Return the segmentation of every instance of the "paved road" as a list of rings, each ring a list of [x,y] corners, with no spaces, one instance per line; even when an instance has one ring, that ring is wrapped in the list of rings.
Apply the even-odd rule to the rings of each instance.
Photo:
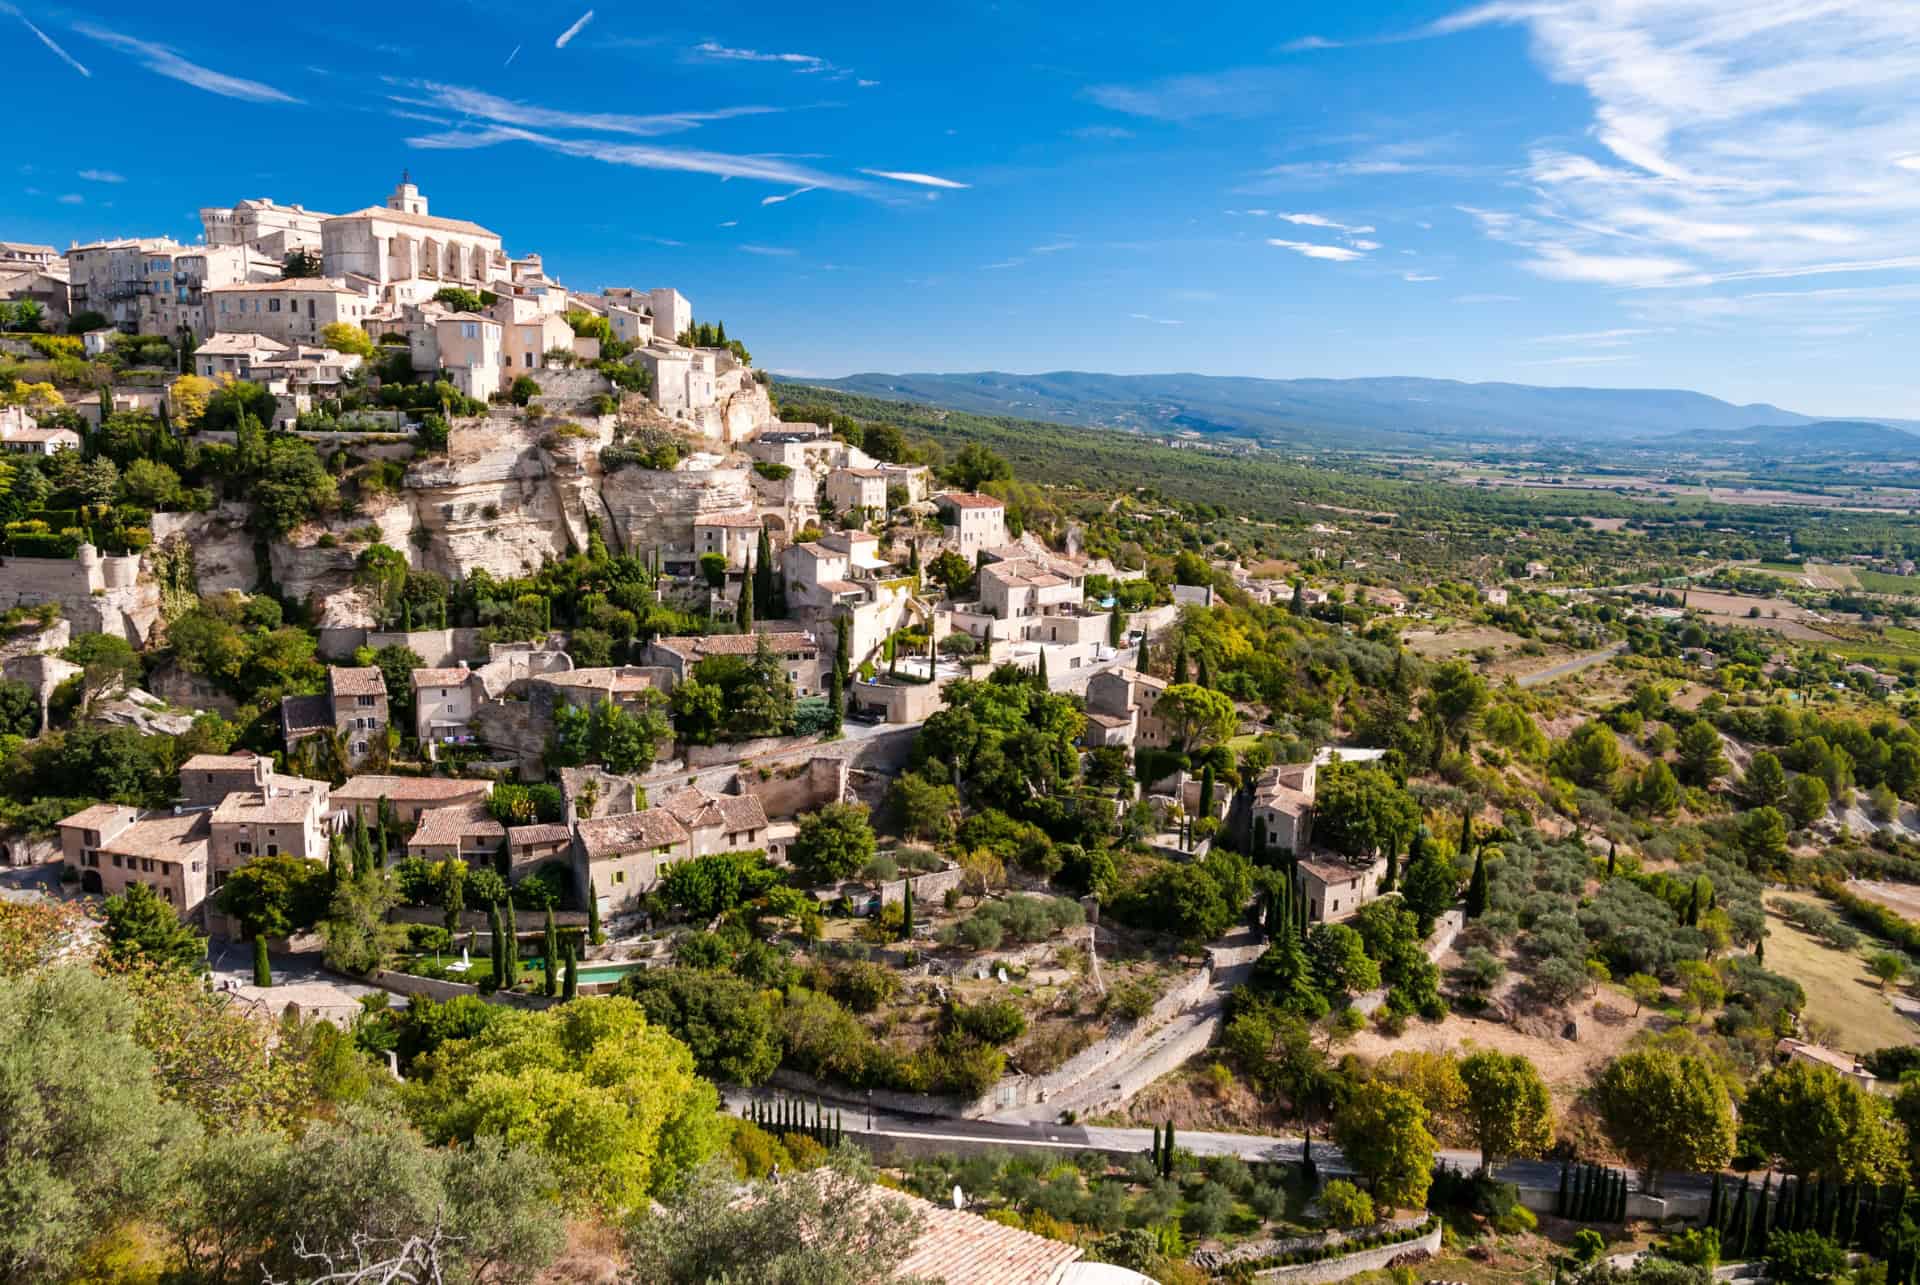
[[[1620,642],[1600,651],[1576,657],[1541,670],[1521,676],[1516,681],[1518,687],[1528,688],[1547,683],[1612,659],[1626,650],[1626,643]]]
[[[1072,1151],[1088,1148],[1145,1153],[1152,1147],[1153,1129],[1067,1125],[1040,1122],[1024,1124],[916,1115],[868,1109],[858,1103],[841,1107],[843,1127],[869,1136],[995,1143],[1009,1148]],[[1234,1155],[1248,1161],[1299,1163],[1303,1141],[1297,1137],[1180,1130],[1175,1137],[1178,1146],[1199,1156]],[[1558,1186],[1560,1165],[1551,1161],[1517,1161],[1498,1168],[1497,1177],[1539,1189],[1552,1189]],[[1662,1195],[1705,1195],[1711,1190],[1710,1176],[1673,1174],[1662,1179]],[[1332,1144],[1317,1136],[1312,1151],[1322,1173],[1349,1174],[1353,1172]],[[772,1100],[782,1095],[777,1092],[725,1091],[726,1108],[739,1114],[753,1097]],[[1438,1154],[1448,1165],[1470,1172],[1480,1163],[1477,1151],[1445,1150]],[[1638,1176],[1629,1176],[1630,1190],[1642,1189]]]

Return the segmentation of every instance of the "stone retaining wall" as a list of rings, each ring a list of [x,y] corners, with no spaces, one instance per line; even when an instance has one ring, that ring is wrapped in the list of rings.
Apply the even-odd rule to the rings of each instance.
[[[1310,1285],[1343,1280],[1363,1272],[1384,1268],[1400,1255],[1417,1250],[1436,1253],[1440,1246],[1442,1225],[1436,1218],[1427,1232],[1418,1238],[1390,1245],[1379,1246],[1336,1258],[1269,1269],[1255,1273],[1255,1279],[1264,1282],[1287,1282],[1291,1285]]]

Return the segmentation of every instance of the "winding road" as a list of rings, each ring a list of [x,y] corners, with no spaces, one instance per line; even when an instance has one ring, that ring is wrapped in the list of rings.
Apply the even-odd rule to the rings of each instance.
[[[1618,642],[1603,650],[1575,657],[1563,662],[1518,677],[1515,684],[1521,688],[1529,688],[1550,682],[1608,661],[1624,652],[1627,646],[1626,642]]]

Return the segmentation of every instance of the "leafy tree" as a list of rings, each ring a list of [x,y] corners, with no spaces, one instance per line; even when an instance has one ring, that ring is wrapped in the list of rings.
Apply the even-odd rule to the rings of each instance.
[[[1438,1145],[1427,1128],[1427,1109],[1415,1095],[1374,1079],[1356,1087],[1334,1118],[1332,1135],[1343,1156],[1364,1179],[1372,1196],[1392,1207],[1420,1208],[1424,1207]]]
[[[1463,753],[1470,745],[1472,734],[1488,703],[1488,690],[1484,679],[1465,662],[1457,660],[1440,665],[1431,676],[1426,705],[1445,738],[1449,736]]]
[[[436,291],[433,300],[456,312],[476,313],[482,311],[487,305],[480,292],[458,286],[445,286]],[[607,338],[612,339],[611,327],[609,322]],[[573,315],[586,316],[584,314],[570,314],[569,321]],[[581,333],[576,326],[576,334]],[[605,321],[604,317],[597,320]]]
[[[850,1146],[834,1153],[825,1167],[804,1172],[785,1171],[756,1183],[750,1199],[737,1199],[737,1180],[730,1166],[715,1164],[702,1168],[650,1212],[630,1225],[626,1245],[634,1278],[666,1285],[705,1285],[723,1279],[735,1285],[782,1285],[787,1282],[818,1282],[822,1285],[889,1285],[923,1230],[922,1220],[905,1201],[876,1190],[872,1169]]]
[[[287,253],[283,260],[283,278],[317,278],[323,275],[324,267],[322,257],[311,249],[297,248]]]
[[[975,569],[973,563],[955,551],[948,549],[932,560],[928,567],[928,574],[932,580],[940,585],[952,596],[963,593],[973,577]]]
[[[649,1023],[639,1004],[615,997],[578,1000],[541,1012],[510,1011],[494,1019],[472,1039],[451,1041],[419,1060],[408,1101],[431,1139],[467,1141],[495,1133],[531,1146],[567,1169],[571,1179],[566,1198],[620,1212],[642,1207],[649,1196],[673,1188],[718,1147],[724,1129],[714,1088],[696,1075],[691,1051],[666,1031]]]
[[[251,419],[251,430],[260,437],[259,446],[260,454],[257,459],[241,458],[237,461],[243,474],[256,474],[265,463],[265,441],[261,425],[272,421],[277,411],[277,400],[272,392],[263,386],[246,381],[235,381],[221,384],[209,397],[199,425],[203,431],[240,431],[244,420]]]
[[[1854,1279],[1850,1257],[1844,1246],[1814,1230],[1799,1231],[1775,1229],[1767,1240],[1765,1258],[1768,1279],[1784,1285],[1824,1285]]]
[[[1238,728],[1238,714],[1230,697],[1195,684],[1175,683],[1164,690],[1154,705],[1154,713],[1168,728],[1173,744],[1188,752],[1200,750],[1230,739]]]
[[[508,399],[516,406],[527,406],[534,397],[541,395],[541,386],[531,375],[520,375],[514,379],[508,390]]]
[[[145,884],[133,883],[122,893],[107,899],[102,908],[106,923],[105,932],[109,957],[124,965],[143,960],[200,973],[207,971],[207,939],[180,919],[176,910]]]
[[[552,735],[545,756],[550,769],[596,762],[619,774],[642,773],[654,763],[659,743],[669,737],[672,728],[662,710],[663,701],[656,693],[646,693],[636,709],[606,699],[588,710],[570,704],[555,710]]]
[[[1458,877],[1450,861],[1441,855],[1438,848],[1422,830],[1417,832],[1401,884],[1401,897],[1418,918],[1420,937],[1425,938],[1441,915],[1455,904],[1458,894]]]
[[[958,793],[951,785],[938,784],[913,771],[906,771],[898,776],[890,793],[890,801],[899,819],[903,835],[928,842],[943,843],[952,840],[955,827],[954,817],[960,807]]]
[[[1336,1179],[1327,1183],[1321,1190],[1318,1198],[1327,1218],[1335,1227],[1349,1229],[1373,1226],[1377,1217],[1373,1201],[1369,1196],[1345,1180]]]
[[[1788,853],[1788,834],[1785,818],[1775,808],[1763,807],[1747,813],[1739,825],[1738,836],[1741,847],[1754,865],[1764,868],[1777,867],[1786,860]]]
[[[1797,827],[1804,828],[1826,816],[1832,803],[1827,783],[1809,772],[1794,776],[1789,786],[1786,808]]]
[[[1349,856],[1370,856],[1414,834],[1420,813],[1413,799],[1383,768],[1369,764],[1331,764],[1318,773],[1314,819],[1315,839]]]
[[[30,737],[38,732],[40,724],[40,706],[33,689],[23,682],[12,680],[0,681],[0,736]]]
[[[1647,764],[1632,787],[1631,803],[1653,817],[1669,816],[1678,809],[1680,802],[1680,787],[1673,771],[1664,759],[1654,758]]]
[[[178,503],[181,496],[180,476],[169,465],[150,459],[136,459],[126,466],[120,484],[122,494],[126,500],[152,510],[168,509]]]
[[[337,485],[325,469],[312,445],[299,437],[281,436],[271,441],[264,473],[254,484],[255,518],[269,536],[283,536],[301,523],[334,506],[338,498]]]
[[[371,358],[375,351],[373,342],[363,328],[346,322],[334,322],[323,326],[321,332],[322,343],[327,349],[345,354]]]
[[[1892,951],[1875,951],[1868,956],[1868,968],[1870,973],[1879,980],[1881,992],[1885,992],[1889,985],[1899,981],[1908,973],[1910,966],[1906,956]]]
[[[1634,973],[1626,978],[1622,984],[1635,1002],[1635,1016],[1646,1006],[1656,1004],[1662,999],[1663,989],[1657,978],[1645,973]]]
[[[832,803],[803,816],[789,848],[789,860],[806,879],[817,884],[835,882],[849,878],[872,859],[876,844],[865,806],[853,803]]]
[[[943,473],[947,481],[959,490],[976,491],[989,482],[1010,480],[1013,476],[1011,468],[1006,461],[981,444],[968,442],[956,455]]]
[[[1903,1171],[1905,1146],[1886,1100],[1868,1092],[1831,1069],[1795,1059],[1768,1071],[1751,1085],[1740,1110],[1744,1135],[1782,1163],[1793,1174],[1838,1182],[1888,1183]]]
[[[151,1212],[164,1184],[174,1147],[192,1138],[196,1129],[188,1112],[159,1098],[151,1056],[134,1040],[135,1006],[122,987],[76,962],[0,982],[0,1170],[6,1177],[0,1212],[0,1279],[23,1282],[64,1280],[80,1249],[106,1228]]]
[[[1735,1135],[1732,1104],[1723,1081],[1704,1058],[1659,1047],[1626,1053],[1608,1064],[1594,1083],[1593,1100],[1609,1136],[1621,1152],[1642,1171],[1649,1191],[1658,1193],[1660,1175],[1667,1170],[1710,1171],[1723,1167],[1732,1156]]]
[[[620,993],[639,1002],[651,1022],[663,1028],[690,1048],[700,1073],[726,1084],[751,1085],[764,1081],[780,1065],[782,1042],[771,1007],[757,986],[729,973],[669,967],[632,974],[621,983]]]
[[[219,910],[239,920],[249,934],[264,938],[286,936],[317,921],[328,906],[329,891],[326,867],[318,862],[286,854],[255,857],[232,872],[215,897]]]
[[[1720,734],[1707,719],[1699,718],[1689,724],[1680,735],[1678,746],[1679,776],[1690,786],[1705,788],[1728,773],[1729,767],[1722,745]]]
[[[1762,750],[1754,753],[1742,783],[1743,790],[1749,803],[1757,807],[1779,807],[1786,801],[1788,785],[1787,777],[1778,757],[1769,751]]]
[[[1330,1003],[1343,997],[1372,990],[1381,984],[1378,965],[1366,954],[1365,943],[1359,933],[1347,925],[1322,923],[1314,926],[1307,935],[1306,952],[1310,961],[1315,985]]]
[[[167,402],[173,423],[191,428],[197,425],[205,413],[216,386],[212,380],[193,374],[182,374],[169,385]]]
[[[1513,1157],[1535,1158],[1545,1155],[1554,1142],[1554,1113],[1550,1095],[1535,1066],[1523,1055],[1485,1051],[1472,1054],[1461,1061],[1459,1073],[1466,1090],[1466,1113],[1481,1152],[1482,1172],[1490,1172],[1499,1164]]]
[[[681,908],[696,919],[706,920],[760,897],[780,881],[778,872],[768,865],[760,852],[735,851],[709,854],[672,864],[662,882],[660,895],[671,905]]]
[[[406,925],[389,922],[386,914],[402,901],[392,872],[371,862],[335,886],[327,914],[318,926],[325,945],[324,956],[329,966],[348,973],[366,975],[383,968],[407,943]]]
[[[1550,766],[1555,773],[1587,788],[1609,792],[1624,763],[1624,757],[1613,729],[1604,722],[1588,722],[1578,729],[1550,755]]]

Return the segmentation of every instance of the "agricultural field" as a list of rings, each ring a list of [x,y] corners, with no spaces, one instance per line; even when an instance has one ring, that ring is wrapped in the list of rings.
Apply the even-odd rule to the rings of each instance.
[[[1920,595],[1920,576],[1906,576],[1862,569],[1851,571],[1860,587],[1871,592],[1896,595]]]
[[[1920,920],[1920,886],[1906,884],[1856,879],[1847,881],[1846,888],[1859,896],[1883,906],[1906,918]]]
[[[1443,659],[1476,653],[1486,648],[1498,657],[1521,650],[1529,641],[1494,625],[1478,625],[1434,631],[1424,630],[1410,631],[1402,635],[1402,640],[1409,649],[1424,660]]]
[[[1830,641],[1833,636],[1820,627],[1832,618],[1782,598],[1766,598],[1696,589],[1687,594],[1687,606],[1713,623],[1764,630],[1790,638],[1811,641]],[[1759,616],[1752,614],[1757,607]]]

